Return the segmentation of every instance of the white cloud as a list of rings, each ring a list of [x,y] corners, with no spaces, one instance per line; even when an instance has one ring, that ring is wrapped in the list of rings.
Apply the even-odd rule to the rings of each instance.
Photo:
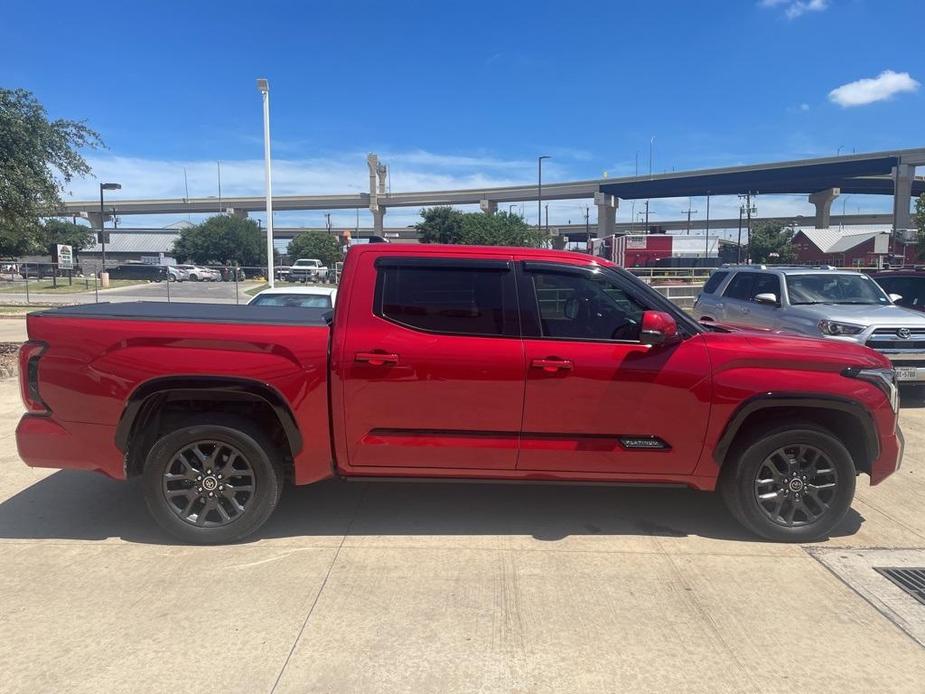
[[[799,109],[800,107],[800,110],[805,112],[810,110],[810,108],[809,104],[805,103],[801,103]]]
[[[859,106],[889,99],[899,93],[916,91],[921,85],[906,72],[897,73],[892,70],[885,70],[875,78],[864,78],[840,86],[829,92],[829,100],[843,107]]]
[[[783,7],[786,18],[792,20],[797,18],[809,12],[820,12],[826,10],[829,6],[829,0],[761,0],[758,4],[762,7],[768,8]]]

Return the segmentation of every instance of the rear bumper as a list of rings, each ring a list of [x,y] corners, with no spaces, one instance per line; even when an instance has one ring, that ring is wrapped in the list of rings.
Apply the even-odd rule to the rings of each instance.
[[[102,425],[56,421],[53,416],[25,414],[21,419],[16,430],[17,449],[22,460],[31,467],[80,469],[99,471],[115,479],[125,479],[124,456],[114,444],[114,428]]]

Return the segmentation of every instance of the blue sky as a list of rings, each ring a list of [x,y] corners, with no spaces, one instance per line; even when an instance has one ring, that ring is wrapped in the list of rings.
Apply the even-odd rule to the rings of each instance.
[[[536,154],[551,154],[545,169],[549,181],[633,174],[637,153],[640,171],[648,171],[649,141],[653,137],[655,171],[788,159],[924,145],[925,62],[919,49],[925,6],[920,0],[762,0],[675,2],[278,2],[165,2],[6,2],[4,42],[0,42],[0,85],[32,89],[54,117],[84,119],[102,134],[109,150],[89,154],[97,176],[124,183],[123,197],[183,197],[185,167],[191,196],[217,195],[216,160],[222,160],[223,195],[263,192],[261,109],[255,78],[270,79],[274,159],[274,189],[277,194],[344,192],[366,189],[365,152],[377,151],[390,166],[393,191],[533,182]],[[759,198],[759,214],[808,214],[811,208],[802,197]],[[688,200],[653,201],[653,219],[679,217]],[[844,203],[848,212],[887,209],[887,200],[854,196]],[[579,220],[579,202],[564,202],[551,209],[551,221]],[[321,214],[295,213],[278,217],[277,224],[319,223]],[[414,223],[415,210],[389,212],[386,225]],[[72,184],[74,198],[93,197],[95,178]],[[126,218],[123,224],[167,224],[175,219]],[[736,200],[715,200],[716,215],[733,212]],[[335,224],[351,224],[353,213],[335,211]],[[630,217],[628,201],[617,217]]]

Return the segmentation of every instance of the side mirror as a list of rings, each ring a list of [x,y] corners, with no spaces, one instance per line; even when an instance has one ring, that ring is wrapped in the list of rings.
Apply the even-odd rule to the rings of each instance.
[[[777,296],[773,293],[760,293],[754,296],[754,301],[759,304],[778,306],[779,305]]]
[[[894,293],[891,293],[888,295],[891,301],[895,303],[899,302],[903,297],[902,295]]]
[[[642,316],[640,335],[640,343],[652,346],[671,344],[681,340],[677,330],[677,324],[674,318],[668,313],[660,311],[645,311]]]

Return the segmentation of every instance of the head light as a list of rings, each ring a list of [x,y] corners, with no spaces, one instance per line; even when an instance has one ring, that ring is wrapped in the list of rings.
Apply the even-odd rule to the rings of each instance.
[[[820,320],[818,326],[823,335],[832,336],[854,335],[858,334],[864,330],[864,326],[861,326],[827,320]]]
[[[899,406],[899,391],[896,379],[895,370],[891,368],[871,368],[849,367],[842,372],[844,376],[867,381],[878,387],[885,394],[894,412],[898,412]]]

